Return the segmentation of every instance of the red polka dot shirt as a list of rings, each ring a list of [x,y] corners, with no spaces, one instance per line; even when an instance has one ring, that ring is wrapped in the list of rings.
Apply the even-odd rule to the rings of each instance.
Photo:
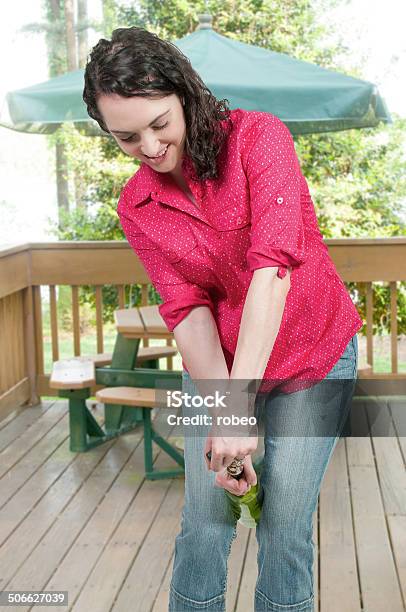
[[[363,326],[363,322],[333,264],[319,229],[314,207],[306,181],[302,174],[291,134],[282,121],[270,113],[235,109],[231,113],[231,129],[218,158],[219,178],[195,182],[196,176],[190,159],[185,155],[182,161],[182,171],[198,206],[190,200],[167,173],[158,173],[144,163],[128,181],[121,192],[117,211],[127,240],[143,264],[153,284],[163,300],[159,310],[169,330],[173,330],[195,306],[209,306],[215,320],[226,361],[230,372],[236,348],[244,302],[254,270],[266,267],[278,267],[277,276],[282,279],[290,268],[291,282],[278,335],[264,373],[269,391],[279,383],[281,391],[288,388],[280,380],[321,380],[337,362],[351,338]]]

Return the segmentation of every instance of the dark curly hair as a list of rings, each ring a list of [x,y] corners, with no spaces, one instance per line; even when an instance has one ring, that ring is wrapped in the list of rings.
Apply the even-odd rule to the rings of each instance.
[[[175,93],[185,100],[184,107],[186,130],[185,152],[191,159],[198,180],[218,178],[217,158],[231,128],[230,110],[227,99],[219,100],[211,93],[192,66],[190,61],[175,45],[140,27],[117,28],[113,31],[111,40],[102,39],[93,47],[85,69],[83,99],[86,105],[89,116],[96,120],[102,130],[109,132],[97,107],[97,99],[102,94],[117,94],[124,97],[140,96],[145,97],[159,97]]]

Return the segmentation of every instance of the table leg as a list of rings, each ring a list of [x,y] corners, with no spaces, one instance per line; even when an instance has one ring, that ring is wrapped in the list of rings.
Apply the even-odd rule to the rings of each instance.
[[[111,368],[134,370],[139,347],[140,339],[131,339],[125,338],[122,334],[118,333],[116,339],[112,357]],[[125,406],[111,405],[105,404],[105,427],[106,431],[110,432],[119,430],[124,423],[128,425],[132,424],[136,425],[142,421],[142,410],[138,408],[129,408]]]
[[[86,406],[86,399],[90,397],[90,388],[85,389],[71,390],[59,390],[58,395],[69,400],[69,419],[70,441],[70,450],[73,452],[84,452],[104,442],[106,439],[105,433]]]

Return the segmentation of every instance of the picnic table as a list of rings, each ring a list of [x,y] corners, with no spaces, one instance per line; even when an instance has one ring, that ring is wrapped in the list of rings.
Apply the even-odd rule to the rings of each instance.
[[[55,362],[50,380],[50,386],[58,390],[58,396],[69,399],[70,450],[74,452],[83,452],[133,429],[141,424],[144,429],[144,456],[146,477],[152,479],[172,477],[184,474],[184,459],[182,454],[155,431],[151,421],[151,411],[157,404],[156,390],[180,390],[182,386],[181,372],[159,369],[159,359],[176,355],[177,349],[171,346],[147,347],[140,347],[140,339],[172,339],[174,334],[168,331],[156,305],[135,308],[121,309],[114,312],[117,332],[113,353],[86,357],[79,357]],[[153,470],[152,450],[152,441],[157,444],[182,467],[171,470],[161,471]],[[104,425],[100,425],[87,406],[86,402],[93,394],[95,386],[101,387],[96,392],[96,399],[104,404]]]

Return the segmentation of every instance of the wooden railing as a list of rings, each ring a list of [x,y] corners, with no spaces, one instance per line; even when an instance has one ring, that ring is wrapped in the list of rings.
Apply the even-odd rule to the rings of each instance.
[[[44,339],[42,319],[41,287],[48,286],[49,298],[52,360],[57,360],[60,356],[56,296],[56,286],[71,286],[72,304],[73,355],[81,355],[81,342],[79,296],[79,286],[88,285],[95,287],[97,353],[104,353],[102,287],[106,285],[116,286],[118,291],[117,308],[125,308],[125,285],[141,284],[142,304],[147,304],[149,279],[143,266],[126,242],[108,241],[98,242],[71,242],[33,243],[0,249],[0,418],[13,409],[24,404],[36,404],[41,396],[55,394],[48,386],[49,373],[44,369]],[[374,282],[388,283],[390,287],[390,303],[387,310],[391,321],[391,373],[378,375],[383,378],[406,378],[405,373],[398,373],[397,284],[406,280],[406,237],[379,239],[344,239],[326,240],[329,252],[344,283],[355,282],[358,290],[366,295],[366,361],[373,366],[373,312]],[[173,368],[170,361],[167,368]]]

